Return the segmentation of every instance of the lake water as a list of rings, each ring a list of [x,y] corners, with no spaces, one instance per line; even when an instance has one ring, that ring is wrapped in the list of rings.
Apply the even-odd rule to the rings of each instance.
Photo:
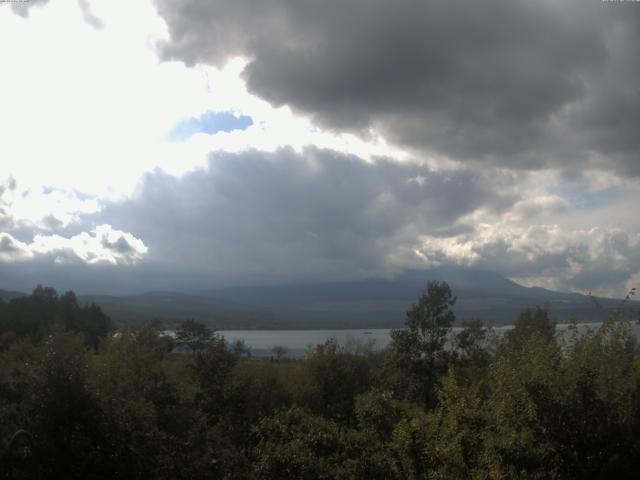
[[[238,340],[243,340],[250,349],[253,356],[273,356],[273,348],[277,346],[285,347],[288,356],[298,357],[306,354],[310,346],[321,344],[334,337],[340,345],[351,345],[359,343],[363,345],[373,341],[376,349],[381,349],[386,347],[390,342],[389,329],[355,330],[248,330],[218,331],[229,343]]]
[[[357,345],[364,346],[372,342],[374,349],[384,349],[390,342],[389,329],[372,329],[368,330],[352,329],[337,330],[230,330],[218,331],[227,341],[232,342],[242,339],[250,349],[252,355],[262,357],[274,355],[273,347],[282,347],[286,348],[286,355],[292,357],[299,357],[305,355],[311,346],[323,343],[329,339],[334,338],[340,345],[353,347]],[[579,331],[585,331],[599,327],[601,323],[584,323],[578,325]],[[493,327],[496,334],[500,335],[512,327],[508,326]],[[569,324],[558,324],[557,329],[565,331]],[[633,324],[636,335],[640,335],[640,325]],[[453,334],[459,332],[462,328],[453,328]]]

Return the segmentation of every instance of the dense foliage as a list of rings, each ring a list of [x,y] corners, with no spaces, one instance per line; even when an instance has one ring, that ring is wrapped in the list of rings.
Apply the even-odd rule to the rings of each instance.
[[[165,338],[149,324],[141,329],[124,329],[106,336],[110,324],[97,307],[80,307],[71,292],[59,297],[53,290],[38,287],[32,296],[0,305],[0,452],[1,478],[230,479],[543,479],[636,478],[640,463],[640,352],[629,323],[618,312],[594,332],[580,333],[577,326],[560,335],[544,309],[527,310],[515,321],[514,328],[501,338],[477,321],[467,322],[458,334],[452,334],[454,297],[446,283],[429,283],[423,295],[407,314],[407,328],[393,332],[391,346],[381,353],[362,345],[345,347],[331,340],[310,350],[306,358],[292,359],[279,355],[271,359],[252,359],[241,345],[231,346],[207,326],[186,320],[174,339]]]
[[[100,341],[113,328],[110,320],[96,304],[80,306],[74,291],[69,291],[60,296],[53,288],[38,285],[30,296],[15,298],[6,303],[0,298],[0,350],[6,349],[11,342],[18,338],[28,338],[37,342],[42,341],[48,335],[55,324],[60,324],[65,330],[81,333],[87,345],[97,348]]]

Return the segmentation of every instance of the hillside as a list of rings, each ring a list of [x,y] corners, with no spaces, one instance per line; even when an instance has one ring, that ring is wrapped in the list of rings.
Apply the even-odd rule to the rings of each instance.
[[[159,319],[169,328],[187,317],[210,323],[220,329],[307,329],[338,328],[384,328],[402,326],[406,312],[416,300],[428,281],[435,280],[448,282],[457,298],[455,313],[459,319],[479,318],[489,324],[509,324],[527,307],[548,306],[554,320],[562,322],[575,318],[581,321],[600,321],[622,302],[615,299],[597,299],[602,308],[597,307],[592,299],[581,294],[557,292],[537,287],[524,287],[494,272],[464,269],[433,269],[429,270],[409,270],[392,279],[370,279],[359,281],[306,284],[292,284],[231,287],[193,293],[154,292],[125,296],[101,295],[78,295],[81,303],[96,303],[117,323],[139,323]],[[0,297],[6,301],[26,294],[0,290]],[[632,301],[628,306],[636,316],[640,304]]]
[[[536,287],[524,287],[494,272],[464,269],[433,269],[428,270],[409,270],[392,279],[371,279],[362,281],[325,283],[298,285],[258,286],[218,289],[207,294],[218,298],[248,304],[257,307],[304,312],[310,318],[315,320],[332,318],[336,321],[359,324],[368,320],[370,327],[402,325],[406,311],[418,297],[428,281],[436,280],[448,282],[458,300],[454,309],[458,318],[480,318],[490,324],[510,323],[524,308],[548,305],[552,315],[557,321],[566,321],[574,317],[582,321],[599,321],[620,304],[620,299],[597,299],[603,309],[599,309],[589,297],[580,294],[558,292]],[[637,302],[631,302],[637,310]]]
[[[273,328],[280,325],[277,318],[269,312],[230,301],[222,300],[199,295],[195,295],[173,292],[149,292],[145,294],[125,296],[97,295],[80,295],[79,300],[83,303],[94,303],[98,305],[114,320],[118,323],[129,323],[138,324],[153,320],[160,320],[169,328],[181,320],[192,318],[213,324],[218,328],[258,329]]]
[[[0,297],[3,301],[7,302],[14,298],[19,298],[25,296],[26,296],[26,294],[21,292],[11,291],[4,290],[0,289]]]

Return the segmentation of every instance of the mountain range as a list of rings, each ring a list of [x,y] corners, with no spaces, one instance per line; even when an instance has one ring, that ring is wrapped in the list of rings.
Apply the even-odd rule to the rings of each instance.
[[[525,287],[494,272],[465,269],[435,269],[427,270],[408,270],[392,279],[374,278],[365,280],[307,284],[290,284],[229,287],[189,293],[173,292],[153,292],[124,296],[100,295],[79,295],[80,303],[96,303],[118,323],[139,323],[156,319],[162,321],[169,329],[185,318],[192,318],[209,323],[220,329],[275,329],[376,328],[398,327],[403,324],[406,312],[418,298],[428,281],[447,281],[457,299],[454,310],[458,319],[480,318],[488,324],[497,325],[512,323],[523,309],[539,306],[548,308],[553,318],[560,322],[576,319],[581,322],[602,320],[623,302],[618,299],[597,299],[577,293],[564,293],[537,287]],[[624,309],[635,316],[640,309],[640,302],[629,302]],[[0,298],[8,300],[25,294],[0,290]]]

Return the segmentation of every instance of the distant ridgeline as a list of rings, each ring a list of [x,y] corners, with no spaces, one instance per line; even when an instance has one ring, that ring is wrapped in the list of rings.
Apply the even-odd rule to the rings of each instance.
[[[407,270],[393,278],[375,278],[351,281],[227,287],[189,293],[160,291],[120,296],[110,295],[75,295],[71,292],[58,298],[53,290],[39,287],[31,297],[19,292],[0,291],[0,298],[7,302],[16,299],[20,300],[12,309],[23,303],[39,302],[32,297],[56,297],[55,304],[65,312],[61,320],[81,329],[87,338],[95,339],[97,333],[80,326],[84,318],[99,305],[103,312],[117,325],[141,325],[147,322],[160,322],[168,329],[177,328],[180,322],[186,319],[194,319],[222,330],[351,329],[395,328],[403,325],[406,314],[429,281],[446,281],[458,297],[453,310],[460,324],[463,320],[478,319],[489,325],[510,325],[526,308],[545,307],[555,322],[602,322],[623,303],[620,299],[596,299],[580,294],[553,291],[537,287],[524,287],[494,272],[464,269]],[[624,303],[625,312],[635,320],[640,309],[640,303],[630,300]],[[71,320],[67,320],[70,310],[62,305],[73,304]],[[102,318],[102,311],[96,316]],[[54,316],[45,322],[53,321]]]
[[[52,288],[38,285],[30,296],[12,292],[4,292],[0,300],[0,352],[16,339],[28,337],[37,340],[41,340],[48,335],[54,325],[59,324],[66,330],[83,334],[86,344],[96,349],[101,339],[112,329],[111,319],[96,304],[81,306],[74,292],[70,291],[60,295]]]
[[[407,270],[395,277],[336,282],[243,286],[222,288],[196,292],[151,292],[126,296],[94,295],[78,296],[81,304],[98,304],[116,323],[139,324],[156,319],[162,320],[167,328],[174,328],[183,319],[192,318],[223,330],[250,329],[348,329],[393,328],[402,326],[406,314],[429,281],[446,281],[458,297],[453,309],[458,320],[479,319],[490,325],[509,325],[527,308],[546,307],[555,321],[563,323],[575,319],[580,322],[601,322],[622,303],[620,299],[592,299],[585,295],[553,291],[541,288],[522,286],[494,272],[465,269],[454,269]],[[639,309],[637,302],[629,301],[625,306],[634,317]]]

